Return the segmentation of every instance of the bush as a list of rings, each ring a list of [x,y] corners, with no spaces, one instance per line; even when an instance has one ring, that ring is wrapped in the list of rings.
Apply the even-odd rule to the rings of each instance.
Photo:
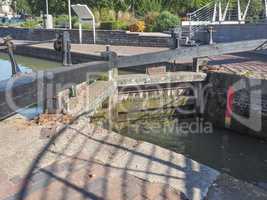
[[[39,20],[35,20],[31,19],[33,20],[27,20],[20,25],[21,27],[26,28],[40,28],[41,26],[41,22],[37,21]]]
[[[133,13],[125,11],[126,12],[120,11],[119,11],[117,15],[117,19],[120,21],[122,21],[126,24],[132,24],[136,22],[136,19]]]
[[[104,22],[113,21],[117,20],[116,19],[116,13],[115,11],[108,8],[102,8],[100,11],[100,20]]]
[[[54,23],[56,27],[64,28],[68,26],[68,15],[60,15],[54,18]]]
[[[167,11],[165,11],[161,13],[156,19],[153,30],[156,31],[163,31],[171,29],[169,28],[174,28],[176,26],[180,24],[180,18],[178,16],[174,15],[171,13]]]
[[[96,23],[100,22],[101,20],[100,11],[96,9],[93,9],[93,13],[95,18]]]
[[[129,30],[132,32],[144,32],[145,28],[145,22],[143,21],[137,21],[137,22],[129,26]]]
[[[54,18],[54,23],[57,28],[65,28],[69,26],[69,22],[68,15],[60,15]],[[72,26],[74,27],[77,22],[78,24],[78,20],[79,20],[77,16],[73,16],[72,19]]]
[[[87,23],[82,23],[82,29],[87,30],[92,30],[93,28],[91,24]],[[76,29],[80,28],[79,27],[79,22],[75,22],[77,23],[73,24],[73,28]]]
[[[145,19],[146,31],[148,32],[152,32],[153,30],[153,29],[156,19],[160,14],[159,12],[150,12],[146,13],[144,17]]]
[[[101,22],[100,25],[100,29],[107,30],[116,30],[120,29],[123,30],[127,29],[127,24],[125,22],[121,21],[117,20],[119,21],[113,21]]]

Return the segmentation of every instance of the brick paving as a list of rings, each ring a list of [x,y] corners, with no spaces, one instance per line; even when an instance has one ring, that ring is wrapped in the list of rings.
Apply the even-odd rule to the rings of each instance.
[[[163,200],[167,199],[172,200],[188,200],[183,193],[165,184],[148,182],[128,174],[122,169],[113,167],[96,161],[86,162],[87,163],[73,159],[69,159],[62,162],[53,164],[47,167],[37,170],[29,180],[29,182],[26,186],[20,183],[14,184],[5,177],[4,182],[1,182],[0,199],[7,200],[19,199],[19,197],[22,197],[21,192],[23,188],[27,193],[23,199],[32,200],[41,199],[46,200],[71,199],[91,199],[124,200]]]
[[[228,73],[245,75],[257,78],[266,79],[267,77],[267,56],[265,55],[252,52],[243,52],[245,53],[240,53],[229,55],[223,55],[219,56],[209,57],[209,66],[211,66],[215,68],[217,68],[218,72],[224,72]]]

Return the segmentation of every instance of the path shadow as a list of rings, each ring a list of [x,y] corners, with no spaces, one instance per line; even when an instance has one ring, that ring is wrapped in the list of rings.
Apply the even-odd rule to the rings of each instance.
[[[202,199],[205,192],[203,188],[207,189],[210,179],[214,174],[209,172],[205,167],[193,161],[182,156],[154,145],[130,139],[116,134],[110,130],[103,130],[91,125],[86,117],[88,113],[84,113],[73,120],[71,124],[61,129],[57,134],[50,138],[46,145],[32,162],[31,166],[27,174],[24,178],[18,193],[8,198],[21,200],[28,199],[39,199],[43,200],[58,199],[124,199],[139,199],[143,200],[150,199],[179,199],[183,200],[188,199]],[[40,164],[48,154],[56,156],[54,162],[49,166],[40,168]],[[61,148],[50,148],[54,145]]]

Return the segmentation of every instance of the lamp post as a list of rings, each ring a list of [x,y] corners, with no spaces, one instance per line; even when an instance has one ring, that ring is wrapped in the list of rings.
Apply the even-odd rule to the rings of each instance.
[[[68,0],[68,6],[69,18],[68,16],[69,20],[69,29],[72,29],[72,23],[71,10],[71,0]]]
[[[48,17],[49,13],[49,9],[48,6],[49,8],[48,1],[48,0],[46,0],[46,14]]]

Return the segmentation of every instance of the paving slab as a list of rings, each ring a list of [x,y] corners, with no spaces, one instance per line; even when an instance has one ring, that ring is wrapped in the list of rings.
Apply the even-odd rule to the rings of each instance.
[[[135,188],[133,178],[154,184],[159,184],[163,187],[169,187],[184,194],[188,198],[194,200],[202,199],[206,196],[208,189],[217,178],[221,174],[217,171],[178,154],[149,143],[134,140],[120,135],[111,131],[99,128],[90,123],[86,117],[82,117],[70,125],[65,130],[50,138],[45,140],[40,138],[40,127],[34,124],[29,125],[21,119],[17,118],[8,121],[0,122],[0,140],[2,144],[0,148],[3,158],[1,157],[0,167],[8,176],[8,180],[14,180],[14,177],[21,177],[22,180],[27,180],[20,189],[25,192],[33,185],[36,191],[47,186],[39,181],[44,179],[43,175],[36,175],[37,172],[50,165],[59,163],[66,159],[71,159],[70,165],[65,166],[68,170],[59,170],[53,175],[63,177],[69,181],[70,174],[80,167],[79,163],[85,163],[81,170],[91,172],[95,167],[87,163],[97,162],[104,165],[104,175],[100,178],[107,178],[115,174],[115,178],[120,177],[120,184],[127,188]],[[81,178],[76,180],[81,184],[85,184],[87,180]],[[143,191],[133,198],[143,198]],[[50,167],[47,171],[53,172],[54,168]],[[58,195],[62,195],[61,191],[57,189]],[[100,184],[104,184],[105,180],[101,179]],[[6,150],[3,146],[10,146]],[[67,184],[71,188],[74,184]],[[156,197],[153,199],[159,199],[162,197]],[[48,191],[53,191],[53,187]],[[101,171],[100,168],[95,171]],[[143,185],[140,189],[144,189]],[[16,128],[17,124],[20,127]]]

